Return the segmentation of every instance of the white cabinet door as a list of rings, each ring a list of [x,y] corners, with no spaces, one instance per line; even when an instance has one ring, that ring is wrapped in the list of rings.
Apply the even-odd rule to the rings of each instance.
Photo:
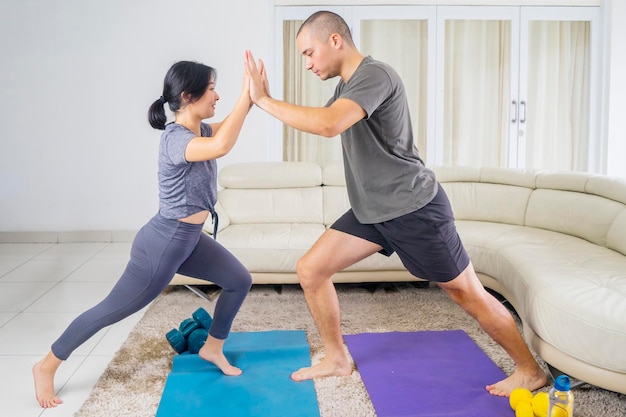
[[[602,172],[605,158],[600,129],[602,78],[600,73],[601,55],[600,7],[460,6],[338,6],[327,8],[341,15],[351,28],[355,43],[362,53],[391,64],[401,76],[406,87],[413,124],[415,141],[422,157],[428,164],[509,167]],[[299,104],[315,106],[324,105],[334,90],[336,79],[323,82],[307,72],[295,44],[295,30],[318,7],[294,7],[276,7],[274,26],[276,31],[272,88],[275,97]],[[326,161],[340,158],[341,150],[338,138],[322,141],[318,138],[285,127],[273,119],[270,133],[275,139],[272,159]]]
[[[599,115],[593,112],[599,108],[600,77],[597,67],[599,61],[599,7],[439,7],[437,13],[437,99],[436,148],[434,164],[531,168],[554,170],[599,170],[601,157],[598,147],[599,129]]]
[[[596,111],[601,108],[599,94],[601,90],[599,68],[600,38],[600,9],[595,7],[523,7],[520,13],[520,69],[517,167],[557,170],[569,170],[598,172],[602,169],[601,156],[599,120],[600,116]]]
[[[354,8],[352,15],[352,30],[355,43],[362,53],[392,66],[400,75],[406,90],[413,128],[414,140],[422,159],[426,160],[432,148],[434,149],[435,115],[435,108],[432,104],[435,100],[435,83],[428,80],[434,80],[436,67],[436,7],[432,6],[369,6]]]
[[[510,123],[516,116],[516,97],[518,81],[518,56],[519,8],[515,7],[439,7],[437,11],[437,90],[436,153],[430,162],[439,165],[508,166],[516,141],[510,140]]]

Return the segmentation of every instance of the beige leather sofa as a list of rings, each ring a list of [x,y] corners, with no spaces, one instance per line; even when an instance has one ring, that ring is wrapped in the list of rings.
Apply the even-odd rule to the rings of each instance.
[[[496,168],[436,167],[437,177],[450,198],[457,221],[457,227],[483,285],[500,293],[513,305],[522,320],[525,339],[540,356],[552,366],[576,378],[612,391],[626,393],[626,180],[581,173],[549,173]],[[296,262],[328,226],[349,207],[341,163],[322,167],[311,163],[263,162],[226,166],[219,174],[220,191],[218,199],[219,226],[218,241],[231,250],[251,272],[255,283],[297,283],[295,272]],[[416,280],[404,268],[396,255],[389,258],[377,254],[334,276],[334,282],[371,282]],[[172,284],[200,284],[204,282],[177,275]]]

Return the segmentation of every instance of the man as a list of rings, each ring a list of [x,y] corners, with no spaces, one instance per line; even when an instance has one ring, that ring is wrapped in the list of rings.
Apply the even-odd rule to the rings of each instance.
[[[250,79],[251,98],[258,107],[296,129],[327,137],[341,134],[345,172],[351,209],[333,224],[298,263],[297,272],[309,308],[324,343],[326,356],[319,364],[293,372],[292,379],[299,381],[320,377],[350,375],[352,368],[344,348],[340,325],[340,311],[338,299],[331,277],[337,272],[377,252],[389,255],[396,251],[409,271],[416,276],[436,282],[458,304],[477,320],[483,329],[506,350],[516,364],[516,370],[509,377],[485,388],[493,395],[508,396],[514,388],[523,387],[534,390],[546,385],[546,375],[534,359],[521,336],[509,311],[483,288],[457,234],[449,201],[433,172],[425,167],[414,144],[408,106],[402,81],[392,67],[361,54],[353,43],[348,26],[341,17],[331,12],[322,11],[309,16],[297,33],[297,46],[306,61],[306,68],[324,80],[340,76],[334,95],[324,108],[304,107],[270,98],[265,66],[261,60],[257,66],[251,53],[246,51],[246,66]]]

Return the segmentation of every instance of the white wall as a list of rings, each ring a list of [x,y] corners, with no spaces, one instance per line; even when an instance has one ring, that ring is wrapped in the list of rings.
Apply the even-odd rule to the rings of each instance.
[[[57,231],[137,230],[157,209],[156,155],[160,133],[149,126],[146,117],[148,106],[160,96],[164,74],[173,62],[184,59],[199,61],[218,68],[218,91],[220,95],[216,119],[224,117],[232,107],[240,90],[244,49],[252,49],[258,57],[269,58],[273,28],[269,27],[272,0],[234,0],[226,1],[192,0],[169,1],[163,0],[2,0],[0,8],[0,232]],[[626,14],[626,4],[621,0],[606,0],[613,20],[611,54],[607,131],[609,139],[608,174],[626,177],[626,133],[625,104],[626,84],[626,26],[619,19]],[[252,109],[239,142],[230,154],[218,162],[221,167],[234,162],[268,160],[268,117],[258,109]]]
[[[95,1],[73,0],[3,0],[0,7],[0,231],[53,231],[136,230],[157,211],[156,161],[160,132],[149,127],[146,116],[149,105],[160,96],[165,72],[177,60],[195,60],[215,67],[218,72],[217,90],[220,95],[215,120],[221,120],[232,108],[241,89],[244,49],[251,49],[259,56],[267,56],[269,45],[269,1],[249,0],[210,1],[206,0],[107,0]],[[222,166],[234,161],[263,160],[267,154],[267,118],[259,109],[252,109],[239,141],[231,153],[218,163]]]
[[[607,156],[607,175],[626,178],[626,26],[624,22],[626,15],[626,0],[607,0],[605,14],[611,38],[607,40],[609,53],[608,59],[609,67],[607,82],[608,103],[607,110],[608,151]]]

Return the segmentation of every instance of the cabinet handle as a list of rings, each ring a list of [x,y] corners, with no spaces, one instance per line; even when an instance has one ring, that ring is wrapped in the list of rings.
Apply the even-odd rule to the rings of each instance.
[[[511,121],[512,123],[516,123],[517,122],[518,110],[517,101],[515,100],[512,101],[513,109],[513,113],[514,115],[512,120]]]
[[[523,115],[520,120],[520,123],[525,123],[526,121],[526,103],[525,101],[521,101],[520,104],[523,108]]]

